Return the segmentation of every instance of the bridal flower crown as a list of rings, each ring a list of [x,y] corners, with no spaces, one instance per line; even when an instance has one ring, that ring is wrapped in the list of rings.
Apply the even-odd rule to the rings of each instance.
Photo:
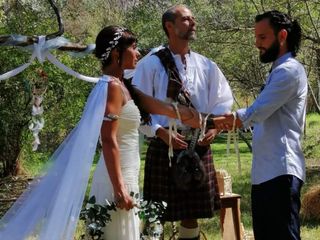
[[[114,38],[110,41],[109,42],[110,46],[106,48],[106,52],[101,55],[101,60],[107,60],[111,52],[111,50],[117,46],[119,42],[119,40],[122,36],[123,32],[127,29],[123,28],[118,28],[118,31],[114,34]]]

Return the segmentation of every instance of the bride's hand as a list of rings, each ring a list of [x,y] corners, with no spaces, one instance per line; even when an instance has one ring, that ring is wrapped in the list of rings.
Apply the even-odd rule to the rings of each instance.
[[[118,208],[127,210],[127,211],[133,208],[134,206],[134,202],[132,197],[128,194],[127,190],[122,191],[117,193],[115,193],[115,203]]]
[[[182,135],[178,133],[176,135],[172,135],[171,138],[171,142],[174,150],[175,149],[186,149],[188,146],[187,142],[185,142],[185,137]],[[158,129],[156,133],[157,137],[158,137],[161,139],[169,146],[169,140],[170,136],[169,134],[169,130],[166,129],[161,127],[161,128]]]

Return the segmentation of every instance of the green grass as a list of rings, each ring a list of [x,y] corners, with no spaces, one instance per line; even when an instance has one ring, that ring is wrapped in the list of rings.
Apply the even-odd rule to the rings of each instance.
[[[320,153],[320,146],[319,148],[320,142],[320,136],[319,132],[320,124],[320,115],[315,113],[313,114],[309,114],[306,121],[306,126],[305,135],[303,139],[303,149],[305,156],[307,160],[310,165],[319,163]]]

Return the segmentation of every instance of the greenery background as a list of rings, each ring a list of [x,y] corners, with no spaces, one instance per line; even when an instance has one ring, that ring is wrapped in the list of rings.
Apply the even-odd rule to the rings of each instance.
[[[301,52],[297,58],[305,65],[309,80],[308,122],[304,142],[304,150],[309,166],[319,166],[319,131],[320,67],[320,2],[313,0],[280,0],[276,1],[238,0],[217,0],[179,1],[135,0],[126,1],[118,0],[56,0],[57,5],[60,9],[65,28],[64,36],[72,42],[86,44],[93,43],[96,35],[101,28],[107,25],[114,24],[126,26],[136,33],[139,39],[139,47],[143,49],[151,48],[164,43],[166,39],[161,26],[161,16],[165,9],[176,3],[182,3],[189,6],[197,19],[197,40],[192,43],[192,49],[214,60],[223,71],[231,85],[236,99],[235,108],[247,106],[254,100],[270,66],[260,64],[254,44],[253,22],[255,14],[272,9],[277,9],[288,13],[300,21],[304,32]],[[79,120],[87,96],[93,85],[71,77],[48,62],[41,63],[34,61],[30,67],[16,77],[0,82],[0,175],[5,181],[12,174],[26,174],[30,176],[37,174],[52,153]],[[47,1],[19,0],[0,0],[0,35],[17,34],[32,36],[45,35],[57,31],[56,17]],[[245,144],[241,144],[241,158],[243,169],[242,176],[237,173],[235,155],[225,156],[226,143],[224,138],[218,138],[213,147],[215,154],[215,161],[217,168],[225,168],[232,174],[234,191],[242,195],[241,209],[243,222],[246,229],[251,229],[250,208],[250,164],[251,155]],[[45,120],[45,127],[40,135],[41,144],[37,152],[31,151],[32,133],[27,129],[31,116],[31,100],[33,86],[45,85],[47,90],[44,96]],[[100,74],[99,62],[92,56],[81,58],[72,58],[65,52],[56,50],[51,52],[62,62],[71,68],[85,75],[96,76]],[[0,41],[0,75],[28,61],[30,53],[21,48],[5,46]],[[319,220],[304,220],[302,231],[303,239],[316,239],[320,235]],[[218,217],[204,222],[204,227],[212,239],[218,239]],[[319,185],[319,167],[314,171],[310,171],[303,192],[312,186]],[[44,81],[37,73],[42,69],[48,74],[48,82]]]

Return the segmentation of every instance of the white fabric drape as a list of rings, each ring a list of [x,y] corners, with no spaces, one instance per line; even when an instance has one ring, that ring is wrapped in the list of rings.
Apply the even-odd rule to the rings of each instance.
[[[45,175],[33,181],[30,187],[14,204],[0,221],[0,239],[20,240],[27,239],[56,240],[72,240],[77,223],[85,193],[92,163],[97,145],[106,104],[109,77],[103,76],[92,91],[89,97],[81,119],[78,124],[58,148],[51,158],[51,163]]]
[[[33,52],[30,59],[28,63],[22,65],[17,68],[10,71],[1,75],[0,76],[0,81],[10,78],[17,75],[31,65],[32,62],[37,58],[40,63],[43,63],[46,59],[65,72],[79,79],[90,82],[96,82],[100,79],[98,78],[85,76],[69,68],[57,60],[48,50],[58,48],[64,45],[67,41],[66,39],[60,37],[60,38],[53,39],[48,41],[46,41],[45,36],[39,36],[38,39],[38,43],[34,43],[32,49],[33,47]],[[93,49],[93,45],[92,46],[91,44],[89,48]]]

